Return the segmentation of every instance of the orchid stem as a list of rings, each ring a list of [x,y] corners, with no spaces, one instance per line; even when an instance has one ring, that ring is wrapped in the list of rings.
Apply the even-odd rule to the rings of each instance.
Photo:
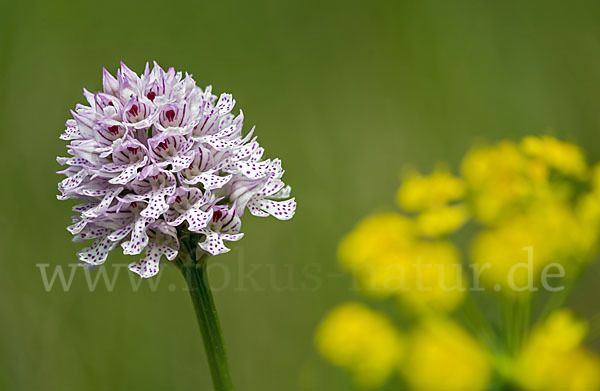
[[[204,343],[205,350],[208,360],[214,388],[215,391],[230,391],[234,390],[221,328],[208,279],[206,263],[206,258],[203,256],[196,260],[190,250],[190,255],[192,262],[184,262],[180,263],[181,269],[186,279]]]

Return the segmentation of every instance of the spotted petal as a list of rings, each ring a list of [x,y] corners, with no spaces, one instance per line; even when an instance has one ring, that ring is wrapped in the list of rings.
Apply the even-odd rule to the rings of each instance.
[[[138,274],[143,278],[151,278],[159,272],[159,264],[162,256],[164,255],[168,260],[172,261],[176,257],[178,252],[165,244],[157,245],[159,244],[150,243],[147,247],[145,257],[138,262],[134,262],[129,265],[129,270],[130,270]]]
[[[92,265],[100,265],[105,262],[109,252],[113,250],[116,247],[117,243],[110,241],[106,235],[95,240],[92,246],[82,250],[77,254],[81,262]]]
[[[148,243],[148,236],[146,232],[146,226],[149,221],[144,218],[139,218],[135,223],[131,235],[130,241],[125,242],[121,244],[124,254],[131,255],[136,255],[141,253]]]
[[[280,220],[289,220],[295,215],[296,203],[294,198],[283,201],[276,201],[267,199],[251,200],[248,205],[249,209],[253,215],[260,216],[264,216],[263,212],[271,215]]]

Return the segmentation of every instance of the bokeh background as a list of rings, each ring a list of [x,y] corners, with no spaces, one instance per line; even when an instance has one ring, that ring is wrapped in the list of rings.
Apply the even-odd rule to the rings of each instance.
[[[72,203],[57,201],[56,155],[64,155],[64,143],[58,139],[71,107],[82,101],[81,88],[100,89],[102,65],[114,73],[121,59],[139,73],[148,59],[192,73],[200,85],[212,84],[215,92],[232,92],[246,115],[247,128],[254,124],[268,156],[281,158],[298,202],[297,216],[290,222],[253,218],[245,219],[246,237],[231,253],[215,258],[212,274],[236,384],[240,390],[349,390],[349,378],[317,356],[313,347],[313,330],[328,308],[354,295],[349,277],[340,272],[334,257],[337,243],[358,219],[376,210],[391,208],[402,168],[409,164],[427,171],[442,161],[454,169],[472,144],[547,132],[582,145],[591,162],[600,159],[600,6],[595,2],[527,1],[421,1],[417,2],[301,1],[206,2],[202,1],[15,1],[0,1],[0,113],[2,190],[0,196],[0,390],[177,390],[210,389],[209,373],[191,304],[178,269],[165,266],[156,290],[145,280],[136,293],[125,269],[121,269],[112,292],[102,283],[91,293],[82,269],[76,270],[68,293],[58,286],[46,293],[37,263],[64,266],[74,263],[78,248],[66,230]],[[585,314],[599,311],[596,266],[587,274],[570,302]],[[126,264],[131,260],[115,252],[109,264]]]

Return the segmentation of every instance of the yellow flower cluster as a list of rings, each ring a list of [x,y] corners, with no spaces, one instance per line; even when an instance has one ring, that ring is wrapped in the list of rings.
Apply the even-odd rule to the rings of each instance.
[[[524,138],[521,143],[521,148],[524,154],[532,158],[540,160],[545,163],[548,167],[556,170],[565,175],[575,177],[581,179],[585,177],[587,167],[584,156],[579,148],[574,144],[561,141],[549,136],[530,136]]]
[[[404,210],[417,212],[432,208],[443,206],[453,201],[459,200],[463,198],[465,190],[463,181],[456,177],[445,171],[440,170],[429,176],[413,175],[406,179],[398,192],[398,203]]]
[[[442,206],[426,210],[422,212],[417,216],[416,221],[418,232],[426,236],[433,237],[437,237],[454,231],[462,226],[468,218],[466,210],[463,205],[455,205],[453,206]]]
[[[569,391],[591,391],[600,389],[600,358],[581,346],[587,331],[587,325],[585,321],[576,318],[568,310],[559,310],[554,313],[543,323],[534,329],[529,339],[516,361],[513,376],[516,383],[526,390]]]
[[[481,270],[482,281],[490,286],[498,284],[513,289],[502,289],[507,293],[517,293],[531,285],[536,289],[540,274],[543,270],[555,272],[550,264],[560,265],[569,270],[590,259],[590,253],[597,240],[597,232],[577,216],[569,205],[563,202],[544,202],[540,201],[521,214],[516,215],[500,224],[484,230],[477,235],[472,242],[471,253],[472,262]]]
[[[544,275],[571,279],[592,259],[598,248],[600,233],[600,164],[589,168],[581,151],[576,145],[547,136],[531,136],[516,142],[507,141],[471,150],[463,159],[460,178],[440,168],[429,175],[412,174],[405,179],[397,194],[397,204],[404,211],[374,214],[362,220],[340,243],[337,255],[342,266],[356,278],[364,292],[373,298],[384,299],[391,297],[398,300],[404,315],[403,330],[397,329],[387,317],[359,303],[344,303],[326,316],[317,330],[316,343],[321,354],[335,364],[348,370],[358,385],[371,389],[383,385],[395,372],[410,390],[486,390],[494,380],[501,379],[504,384],[526,390],[600,390],[600,358],[581,346],[588,325],[565,310],[554,311],[529,332],[532,289],[542,289]],[[476,307],[466,286],[475,280],[490,290],[502,292],[486,297],[501,301],[502,313],[493,328]],[[453,233],[467,224],[468,242],[453,241]],[[462,264],[459,248],[468,250],[469,263]],[[465,328],[454,319],[465,320]]]
[[[430,237],[438,237],[454,231],[464,224],[467,219],[466,209],[460,204],[451,205],[451,203],[461,200],[464,196],[465,186],[462,180],[445,171],[439,170],[428,176],[413,175],[406,179],[398,192],[397,201],[399,206],[407,211],[418,213],[416,217],[416,227],[419,234]]]
[[[589,180],[589,171],[582,153],[576,145],[560,141],[548,136],[534,137],[525,137],[520,143],[503,142],[495,146],[474,149],[463,159],[462,172],[467,188],[466,198],[472,216],[484,224],[484,229],[473,239],[471,249],[471,260],[479,269],[490,268],[481,274],[482,280],[490,286],[512,286],[522,287],[530,285],[532,275],[536,278],[552,263],[559,263],[565,268],[576,268],[590,259],[598,241],[598,224],[600,220],[600,197],[595,192],[598,187],[595,183],[600,177],[597,169],[592,170],[592,181]],[[530,268],[515,266],[530,263]],[[502,290],[511,294],[515,290]],[[586,189],[581,195],[580,187]]]
[[[406,348],[405,340],[385,316],[359,303],[350,302],[339,306],[332,311],[321,324],[316,333],[316,344],[321,354],[335,364],[348,370],[353,376],[354,382],[361,387],[373,387],[382,384],[395,371],[405,352]]]
[[[489,383],[491,372],[490,360],[483,347],[457,324],[447,319],[438,317],[423,319],[412,332],[410,349],[402,369],[403,375],[413,390],[466,391],[475,391],[484,390]]]
[[[424,240],[417,235],[417,228],[414,220],[396,213],[372,215],[361,222],[340,244],[338,253],[341,264],[354,274],[366,292],[374,296],[383,297],[394,295],[405,305],[416,312],[427,312],[433,309],[440,311],[451,311],[459,304],[464,294],[465,286],[458,252],[453,244],[446,240]]]
[[[466,185],[467,198],[474,217],[485,224],[494,224],[521,212],[530,206],[548,198],[566,201],[572,196],[574,181],[584,180],[587,176],[588,170],[583,154],[576,145],[560,141],[548,136],[529,136],[517,143],[505,141],[493,146],[475,148],[466,155],[462,164],[462,176]]]
[[[436,316],[426,317],[410,332],[404,333],[396,329],[384,315],[374,311],[359,303],[351,302],[340,305],[329,313],[320,324],[316,333],[316,345],[321,354],[337,366],[344,368],[352,374],[355,384],[370,389],[380,386],[394,373],[402,375],[411,388],[416,390],[469,391],[483,390],[488,383],[491,373],[490,361],[484,348],[458,325],[446,318]]]
[[[462,175],[467,185],[469,206],[472,211],[472,215],[480,221],[486,223],[493,223],[508,215],[518,212],[520,207],[532,201],[543,186],[547,178],[546,166],[539,160],[529,159],[520,152],[518,145],[511,142],[503,142],[495,146],[476,148],[466,155],[462,164]]]

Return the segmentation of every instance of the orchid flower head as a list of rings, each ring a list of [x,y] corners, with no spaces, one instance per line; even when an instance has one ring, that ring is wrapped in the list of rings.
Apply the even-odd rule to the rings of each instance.
[[[175,260],[180,248],[180,231],[200,235],[197,252],[213,255],[229,252],[225,243],[242,239],[241,224],[245,210],[256,216],[273,216],[281,220],[293,218],[296,206],[295,199],[290,197],[290,188],[281,181],[284,172],[279,159],[263,159],[264,151],[257,142],[253,129],[244,135],[242,110],[236,116],[233,111],[236,101],[231,94],[213,95],[211,85],[203,89],[197,86],[191,75],[176,72],[174,68],[163,69],[155,61],[152,70],[147,63],[143,74],[139,75],[122,63],[115,76],[103,68],[102,92],[83,91],[88,105],[78,104],[72,112],[61,139],[67,142],[67,156],[56,159],[65,168],[58,172],[66,177],[58,184],[59,200],[74,199],[79,202],[73,209],[72,224],[68,228],[76,241],[93,240],[92,244],[78,253],[81,264],[95,266],[103,264],[111,251],[120,247],[125,254],[136,255],[144,253],[143,258],[130,264],[129,269],[145,278],[157,275],[161,260]]]

